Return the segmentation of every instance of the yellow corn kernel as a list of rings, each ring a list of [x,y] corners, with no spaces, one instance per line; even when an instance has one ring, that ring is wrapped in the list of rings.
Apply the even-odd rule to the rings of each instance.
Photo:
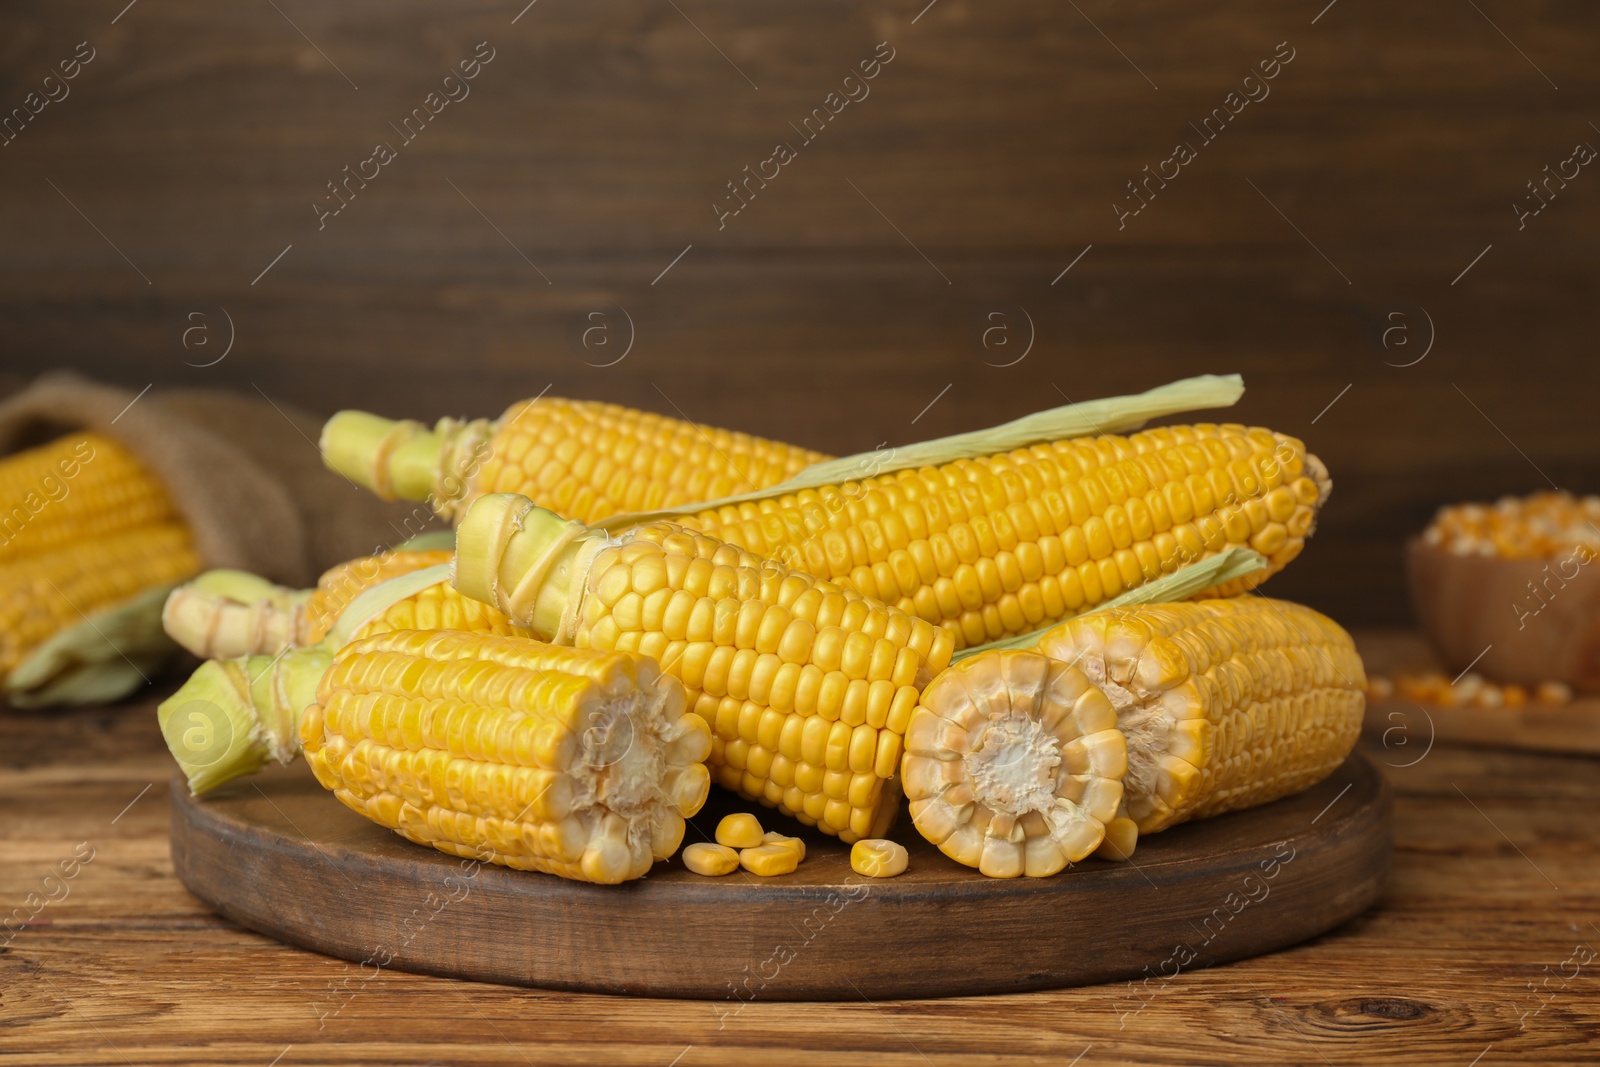
[[[806,846],[804,840],[798,837],[787,836],[774,831],[767,831],[763,836],[761,843],[771,845],[780,845],[792,848],[798,853],[798,860],[803,862],[806,855]]]
[[[800,860],[799,851],[785,844],[763,844],[755,847],[747,847],[739,852],[739,863],[746,870],[759,876],[766,877],[792,873],[796,870]]]
[[[740,855],[732,848],[723,845],[704,842],[698,842],[687,846],[682,850],[681,855],[685,867],[694,873],[713,877],[726,875],[740,869]]]
[[[715,837],[718,844],[736,849],[752,848],[762,844],[764,833],[757,818],[753,814],[743,813],[735,813],[724,817],[718,824],[715,833]]]
[[[908,865],[908,851],[903,845],[886,839],[862,839],[852,845],[850,856],[851,867],[857,873],[867,877],[880,878],[894,877],[904,873]]]

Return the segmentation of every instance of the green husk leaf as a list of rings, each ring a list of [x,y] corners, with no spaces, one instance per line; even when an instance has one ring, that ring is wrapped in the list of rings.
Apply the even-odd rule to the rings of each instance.
[[[1082,614],[1086,614],[1142,604],[1179,602],[1214,586],[1257,572],[1269,564],[1265,557],[1249,548],[1233,548],[1228,551],[1188,565],[1133,589]],[[1056,626],[1058,622],[1031,632],[964,649],[954,654],[953,662],[990,650],[1032,649],[1044,635]]]
[[[1099,399],[1043,410],[998,426],[879,451],[846,456],[812,465],[788,481],[755,492],[648,512],[615,515],[594,525],[607,530],[616,530],[643,523],[880,475],[898,470],[934,466],[962,459],[1009,451],[1043,442],[1095,434],[1116,433],[1137,429],[1153,418],[1211,408],[1232,406],[1245,391],[1241,375],[1224,376],[1208,375],[1181,380],[1135,395]]]
[[[363,591],[345,609],[322,643],[327,649],[335,650],[346,644],[357,630],[396,603],[429,587],[449,581],[451,576],[451,564],[445,562],[390,579]]]
[[[35,648],[4,680],[5,696],[12,705],[20,708],[107,703],[122,698],[145,684],[180,649],[163,631],[161,619],[164,601],[177,584],[168,584],[148,590],[122,603],[94,613],[77,624],[59,632]]]
[[[200,795],[236,778],[256,772],[269,761],[290,763],[299,749],[298,727],[301,714],[315,699],[316,688],[333,657],[323,648],[290,649],[278,657],[260,655],[204,662],[179,690],[157,707],[158,721],[169,750],[185,775],[192,794]]]
[[[455,550],[455,530],[436,530],[419,534],[395,546],[393,552],[415,552],[445,550]]]

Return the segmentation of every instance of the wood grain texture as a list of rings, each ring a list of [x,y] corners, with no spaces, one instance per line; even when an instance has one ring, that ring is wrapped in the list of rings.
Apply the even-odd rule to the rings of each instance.
[[[1464,1065],[1489,1048],[1488,1063],[1566,1064],[1587,1063],[1600,1014],[1593,963],[1568,980],[1556,977],[1578,944],[1599,948],[1600,832],[1593,818],[1600,791],[1592,760],[1438,746],[1416,765],[1378,747],[1368,749],[1396,792],[1394,870],[1380,905],[1349,924],[1300,947],[1159,982],[926,1002],[752,1003],[645,1000],[498,987],[361,967],[278,944],[219,918],[181,887],[170,865],[163,788],[171,773],[149,702],[121,709],[0,717],[0,900],[16,908],[81,841],[97,849],[62,900],[46,908],[0,952],[0,1055],[18,1064],[294,1064],[617,1064],[641,1067],[766,1064],[806,1067],[822,1062],[898,1065],[986,1063],[1132,1063],[1174,1067],[1198,1063]]]
[[[1131,865],[1090,859],[1051,879],[993,879],[948,860],[904,822],[896,835],[911,851],[910,869],[896,879],[866,879],[852,870],[847,845],[807,830],[808,855],[796,873],[764,879],[745,873],[706,879],[672,860],[625,887],[595,886],[464,861],[412,844],[336,803],[301,767],[281,769],[193,799],[180,777],[172,779],[173,863],[179,878],[202,900],[251,929],[376,970],[381,967],[550,989],[732,1001],[893,999],[1025,991],[1173,974],[1295,945],[1357,916],[1377,898],[1389,866],[1391,800],[1379,774],[1359,755],[1315,788],[1260,809],[1187,825],[1142,839]],[[750,807],[719,790],[686,831],[686,841],[711,840],[720,817]],[[769,814],[763,824],[786,833],[803,830],[791,821]]]
[[[1564,705],[1546,705],[1535,702],[1516,708],[1444,707],[1397,697],[1367,704],[1363,730],[1398,763],[1423,758],[1434,743],[1457,744],[1581,755],[1600,756],[1600,696],[1587,693]],[[1369,676],[1442,671],[1437,654],[1427,640],[1410,631],[1363,631],[1355,635]]]
[[[994,5],[965,0],[770,5],[622,0],[604,6],[517,2],[210,5],[195,1],[21,3],[0,15],[0,108],[13,108],[85,39],[97,58],[0,153],[0,360],[15,374],[72,366],[122,383],[225,384],[324,412],[355,403],[419,417],[492,413],[539,390],[630,403],[843,452],[993,423],[1049,402],[1133,390],[1196,372],[1242,371],[1251,388],[1236,417],[1305,436],[1338,484],[1311,550],[1271,587],[1353,623],[1405,620],[1401,543],[1441,503],[1558,485],[1600,490],[1600,443],[1585,429],[1600,370],[1590,359],[1600,181],[1584,170],[1521,226],[1511,204],[1593,132],[1600,80],[1589,53],[1600,11],[1576,0],[1468,5],[1453,1],[1173,5],[1144,0]],[[472,85],[320,231],[312,204],[483,40],[497,52]],[[722,229],[711,205],[886,39],[896,58]],[[1296,58],[1121,229],[1113,205],[1282,43]],[[608,367],[624,337],[623,308],[637,332],[629,357]],[[210,368],[225,335],[224,309],[237,328],[232,353]],[[1038,335],[1026,359],[1022,352],[1025,308]]]

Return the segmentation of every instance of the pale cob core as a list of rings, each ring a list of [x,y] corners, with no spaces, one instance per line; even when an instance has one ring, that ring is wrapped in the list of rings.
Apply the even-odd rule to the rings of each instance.
[[[1250,547],[1268,557],[1268,569],[1209,591],[1208,595],[1235,595],[1283,568],[1300,552],[1331,484],[1320,462],[1295,438],[1257,427],[1202,424],[1058,441],[1016,451],[889,474],[701,512],[682,520],[685,525],[850,588],[950,630],[961,648],[1028,632],[1105,602],[1156,577],[1233,547]]]
[[[1095,851],[1121,804],[1128,752],[1111,703],[1079,670],[1034,652],[993,651],[963,660],[940,674],[924,690],[906,734],[903,782],[915,828],[951,858],[993,877],[1048,876]]]
[[[500,495],[479,499],[458,530],[457,589],[490,601],[543,637],[570,640],[579,647],[642,653],[684,682],[692,709],[710,725],[713,739],[709,765],[717,783],[849,841],[883,834],[899,800],[897,776],[904,732],[922,685],[949,662],[953,642],[948,632],[835,585],[670,523],[648,523],[610,541],[596,532],[573,540],[574,526],[516,496]],[[540,570],[544,579],[530,583],[529,570]]]
[[[683,687],[643,657],[552,646],[522,639],[447,632],[395,631],[354,642],[337,653],[301,723],[301,741],[314,774],[348,806],[412,840],[452,854],[604,884],[637,878],[678,849],[686,819],[704,803],[708,782],[702,762],[709,746],[705,725],[685,711]]]
[[[325,427],[321,446],[326,464],[384,497],[424,500],[442,517],[460,515],[479,495],[518,492],[565,516],[591,523],[624,512],[642,511],[712,499],[771,486],[789,478],[827,455],[758,437],[600,402],[538,398],[512,405],[499,420],[441,420],[432,431],[411,420],[393,421],[359,412],[340,412]]]
[[[200,570],[200,561],[191,537],[161,483],[118,443],[96,434],[74,434],[0,460],[0,544],[0,678],[10,672],[28,653],[56,633],[154,587],[178,581]]]
[[[1185,821],[1258,805],[1309,788],[1342,764],[1359,735],[1364,709],[1365,673],[1351,637],[1328,617],[1298,604],[1248,596],[1107,611],[1068,621],[1046,635],[1037,646],[1043,654],[1078,666],[1107,693],[1128,740],[1127,813],[1146,834]]]

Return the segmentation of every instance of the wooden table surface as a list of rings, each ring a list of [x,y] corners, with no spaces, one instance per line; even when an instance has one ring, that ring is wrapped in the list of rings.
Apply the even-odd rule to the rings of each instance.
[[[103,710],[0,716],[0,915],[55,897],[17,932],[0,934],[0,1063],[309,1065],[331,1063],[548,1065],[590,1063],[660,1067],[712,1064],[1198,1063],[1483,1065],[1593,1062],[1600,1021],[1600,777],[1594,760],[1464,749],[1367,746],[1396,791],[1394,868],[1386,895],[1376,909],[1310,944],[1265,957],[1161,981],[999,997],[919,1002],[804,1004],[639,1000],[512,989],[367,969],[276,944],[212,915],[174,879],[167,847],[169,761],[148,703]]]

